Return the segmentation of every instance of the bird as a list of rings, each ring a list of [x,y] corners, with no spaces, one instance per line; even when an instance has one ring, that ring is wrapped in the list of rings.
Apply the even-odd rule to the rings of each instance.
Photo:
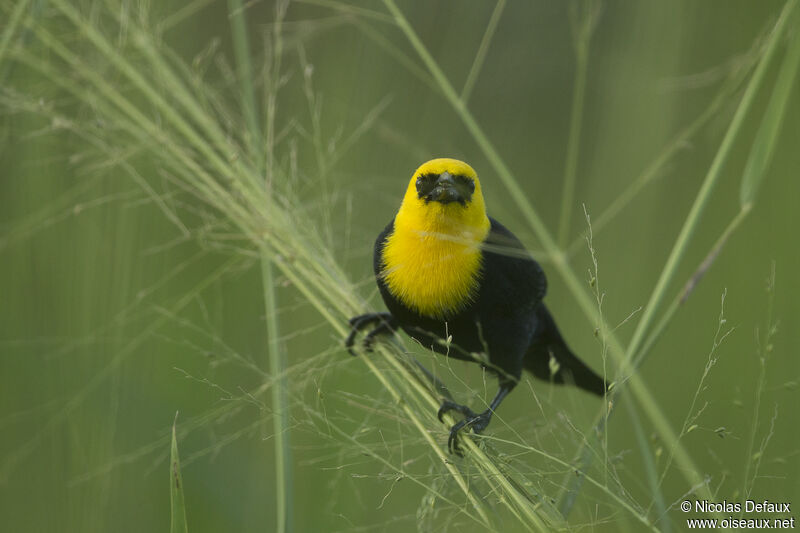
[[[569,383],[601,397],[608,391],[608,383],[578,358],[567,345],[543,299],[547,291],[547,281],[544,271],[513,233],[495,219],[488,216],[480,182],[474,169],[465,162],[450,158],[437,158],[424,163],[413,173],[397,213],[377,238],[374,246],[373,267],[379,291],[388,311],[358,315],[349,320],[351,330],[344,344],[352,355],[358,332],[369,329],[361,342],[369,352],[378,338],[401,330],[426,348],[455,359],[477,362],[498,377],[498,391],[486,410],[478,413],[447,398],[443,399],[437,414],[440,421],[446,412],[456,411],[464,417],[449,429],[448,452],[460,455],[459,433],[467,427],[477,434],[485,430],[499,405],[520,381],[524,369],[537,378],[557,384]]]

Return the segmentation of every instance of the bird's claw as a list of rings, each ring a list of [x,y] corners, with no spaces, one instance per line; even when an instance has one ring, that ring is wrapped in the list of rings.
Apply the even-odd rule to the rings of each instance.
[[[452,426],[450,430],[448,441],[448,450],[452,453],[462,456],[463,455],[458,444],[459,432],[466,427],[471,428],[474,433],[480,433],[487,427],[491,417],[491,411],[489,410],[479,414],[476,413],[466,406],[454,402],[448,399],[444,399],[437,413],[439,420],[443,422],[443,415],[451,411],[456,411],[462,414],[465,418]]]
[[[456,411],[462,414],[467,418],[473,418],[477,416],[472,410],[465,406],[454,402],[448,399],[444,399],[437,413],[437,416],[441,423],[443,420],[443,415],[450,411]]]
[[[473,433],[480,434],[488,425],[492,413],[488,411],[483,413],[465,418],[452,426],[450,432],[448,440],[448,449],[450,453],[454,453],[460,457],[464,456],[458,442],[459,438],[459,433],[463,428],[467,427],[472,429]]]
[[[369,353],[373,352],[373,349],[375,341],[375,336],[371,336],[368,334],[365,338],[362,343],[363,348],[365,352]]]

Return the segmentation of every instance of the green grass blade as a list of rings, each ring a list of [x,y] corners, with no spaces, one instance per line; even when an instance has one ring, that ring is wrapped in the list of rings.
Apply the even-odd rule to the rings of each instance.
[[[188,533],[185,509],[184,492],[184,488],[180,468],[176,431],[176,422],[173,422],[172,433],[170,459],[170,489],[171,511],[171,518],[170,533]]]
[[[251,157],[261,153],[261,133],[258,120],[259,116],[253,86],[253,72],[250,52],[248,46],[248,35],[244,13],[245,9],[240,0],[229,0],[229,6],[235,57],[236,61],[238,82],[241,92],[242,114],[247,126],[248,136],[248,145]]]
[[[292,530],[292,471],[289,435],[289,416],[288,383],[286,376],[286,358],[279,344],[279,331],[277,319],[277,308],[271,255],[265,247],[261,254],[262,278],[267,325],[267,335],[270,373],[277,381],[272,389],[273,425],[275,452],[276,483],[277,531],[283,533]]]
[[[794,81],[800,62],[800,32],[796,30],[779,74],[769,103],[748,158],[742,178],[740,193],[740,200],[742,207],[751,204],[754,200],[757,191],[764,178],[769,166],[783,121]]]
[[[471,68],[466,80],[460,96],[461,100],[466,103],[469,99],[482,67],[488,50],[505,6],[506,0],[498,0],[493,11],[478,50],[476,54]]]
[[[599,2],[585,2],[578,8],[576,4],[572,4],[573,29],[576,65],[567,151],[562,193],[562,203],[560,211],[560,219],[558,231],[558,244],[562,249],[566,246],[569,233],[574,197],[581,132],[587,77],[589,50],[590,40],[598,18]]]
[[[664,517],[668,510],[661,487],[658,472],[650,444],[647,438],[638,413],[633,403],[628,400],[625,404],[634,432],[644,467],[645,480],[653,498],[653,503],[658,517]],[[672,530],[668,520],[660,524],[661,532],[668,533]]]
[[[734,233],[747,217],[751,210],[749,206],[744,206],[728,225],[712,247],[709,252],[679,293],[675,297],[656,325],[652,329],[635,358],[633,364],[634,368],[638,368],[651,349],[656,343],[669,325],[680,307],[688,299],[702,276],[706,273],[719,256],[730,237]]]
[[[268,367],[271,375],[277,381],[272,389],[274,460],[275,458],[276,529],[278,533],[292,532],[292,491],[293,483],[289,425],[289,406],[288,381],[286,377],[286,358],[279,341],[278,311],[271,251],[264,245],[260,253],[263,294],[266,318]],[[229,0],[229,5],[235,56],[241,93],[241,106],[248,131],[248,146],[251,160],[255,161],[258,174],[266,177],[266,164],[273,165],[273,159],[266,160],[261,130],[258,120],[259,115],[255,95],[252,64],[245,15],[245,8],[240,0]],[[281,38],[280,28],[285,7],[276,9],[274,36],[277,45]],[[280,77],[280,46],[276,46],[272,76],[274,80]],[[272,138],[272,120],[274,115],[272,102],[268,102],[267,130],[271,150]],[[278,88],[277,81],[269,89],[269,98],[274,98]],[[271,184],[265,184],[268,190]]]

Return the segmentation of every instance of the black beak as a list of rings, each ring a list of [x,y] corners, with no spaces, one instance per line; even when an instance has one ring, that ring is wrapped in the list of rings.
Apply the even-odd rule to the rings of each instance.
[[[453,202],[458,202],[465,206],[466,199],[460,185],[450,173],[444,172],[438,177],[432,190],[426,196],[426,201],[435,201],[443,204],[447,204]]]

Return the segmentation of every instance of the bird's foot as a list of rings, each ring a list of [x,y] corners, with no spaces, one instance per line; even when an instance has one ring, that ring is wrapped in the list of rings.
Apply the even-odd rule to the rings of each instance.
[[[458,404],[448,399],[444,399],[438,411],[437,416],[441,423],[443,420],[443,415],[451,411],[456,411],[462,414],[467,418],[473,418],[477,416],[471,409],[464,405]]]
[[[464,419],[452,426],[448,440],[448,448],[450,452],[458,455],[463,456],[462,452],[459,445],[459,433],[464,428],[471,428],[475,434],[481,433],[488,425],[492,414],[490,410],[484,412]]]
[[[363,343],[364,348],[367,352],[371,352],[376,339],[380,335],[393,333],[395,329],[395,321],[391,314],[385,313],[370,313],[354,317],[349,320],[351,331],[345,341],[346,346],[351,355],[355,356],[356,354],[353,349],[355,337],[360,330],[365,329],[373,324],[378,323],[365,337]]]
[[[460,431],[465,428],[471,428],[473,432],[477,434],[482,432],[488,425],[491,419],[493,412],[489,409],[479,414],[477,414],[466,406],[458,404],[449,400],[444,400],[438,412],[438,418],[442,422],[442,416],[449,411],[456,411],[464,415],[464,419],[458,422],[451,427],[448,440],[448,450],[452,453],[463,456],[458,440]]]

